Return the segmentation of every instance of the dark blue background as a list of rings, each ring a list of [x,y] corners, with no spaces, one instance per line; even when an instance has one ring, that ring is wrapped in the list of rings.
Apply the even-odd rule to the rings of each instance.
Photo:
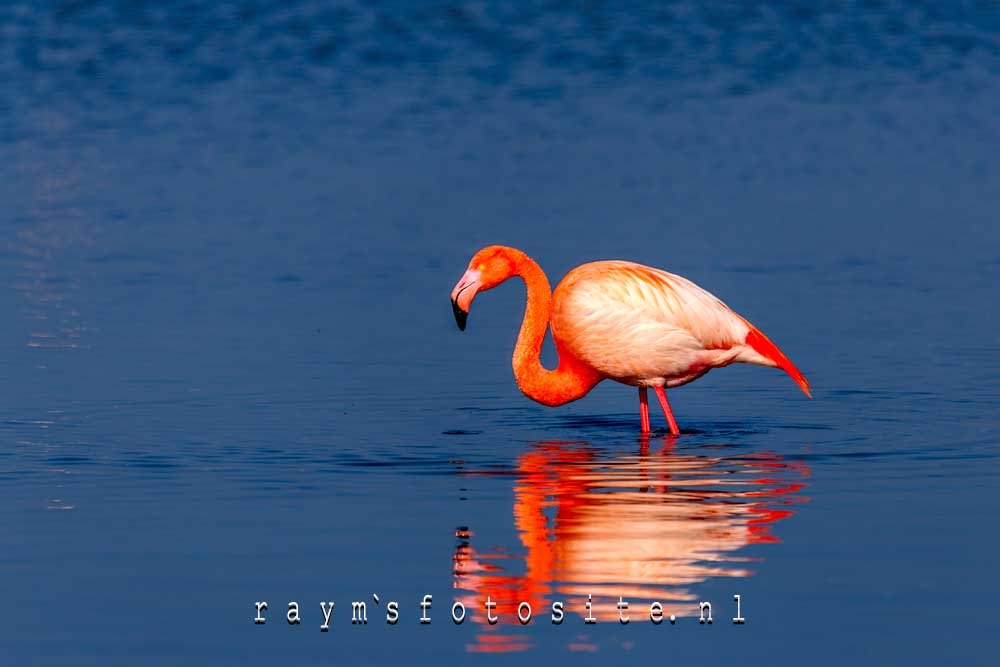
[[[648,2],[134,2],[12,3],[0,9],[0,307],[6,315],[0,336],[0,655],[29,664],[176,664],[186,655],[212,664],[305,662],[464,662],[483,627],[446,620],[451,599],[469,594],[454,573],[466,526],[476,551],[507,555],[494,577],[526,568],[525,532],[515,513],[526,486],[560,503],[559,488],[533,487],[521,464],[553,442],[568,456],[585,456],[583,509],[621,511],[621,527],[548,511],[553,533],[597,525],[591,549],[610,548],[632,528],[631,513],[716,508],[745,529],[746,493],[727,506],[727,475],[749,490],[773,487],[744,464],[770,455],[794,467],[775,471],[778,484],[803,482],[789,505],[765,494],[760,506],[791,511],[770,525],[770,541],[686,554],[690,565],[731,571],[681,585],[690,612],[674,626],[584,624],[576,611],[554,628],[541,608],[528,629],[502,628],[530,647],[499,660],[760,664],[878,662],[990,664],[996,653],[999,330],[1000,12],[994,2]],[[474,251],[491,242],[518,246],[536,258],[554,282],[579,262],[623,257],[683,274],[715,293],[767,332],[812,380],[813,402],[777,371],[742,366],[719,370],[671,395],[684,437],[650,444],[672,487],[692,461],[711,472],[691,498],[637,501],[634,466],[644,465],[634,390],[606,382],[577,404],[545,410],[517,392],[508,362],[524,301],[521,287],[510,284],[477,298],[466,334],[457,333],[446,298]],[[402,603],[400,625],[350,626],[349,602],[373,594]],[[716,602],[717,623],[698,627],[690,599]],[[286,626],[279,610],[291,599],[303,603],[303,625]],[[320,599],[337,602],[331,633],[318,632]],[[729,625],[731,594],[743,594],[746,626]],[[422,594],[435,595],[432,626],[417,624]],[[253,626],[253,601],[270,600],[270,623]]]

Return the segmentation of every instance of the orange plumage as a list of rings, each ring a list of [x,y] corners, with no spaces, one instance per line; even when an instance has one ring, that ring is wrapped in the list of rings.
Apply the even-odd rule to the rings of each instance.
[[[518,275],[527,285],[527,307],[512,360],[518,385],[527,396],[546,405],[559,405],[582,397],[601,380],[610,379],[639,387],[643,432],[649,430],[646,388],[654,388],[673,433],[678,432],[664,389],[689,383],[711,370],[737,361],[784,369],[810,397],[809,382],[772,341],[716,297],[685,278],[661,270],[626,261],[599,261],[573,268],[551,294],[548,281],[540,267],[523,252],[505,246],[490,246],[478,252],[452,293],[452,304],[459,326],[464,329],[469,307],[476,294]],[[539,356],[545,332],[550,325],[559,356],[559,365],[553,372],[542,367]]]

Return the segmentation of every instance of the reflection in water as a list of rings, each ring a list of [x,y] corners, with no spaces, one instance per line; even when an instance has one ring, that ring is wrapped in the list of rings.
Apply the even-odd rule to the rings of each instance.
[[[516,632],[517,605],[526,600],[532,607],[532,624],[549,623],[552,601],[564,601],[567,622],[585,616],[588,595],[592,596],[594,617],[600,622],[618,622],[617,603],[621,595],[631,604],[628,613],[633,622],[647,620],[650,602],[661,602],[665,617],[699,615],[694,586],[712,576],[745,577],[752,573],[736,552],[749,544],[779,541],[770,533],[773,523],[792,514],[790,504],[807,500],[801,493],[809,468],[771,453],[724,456],[677,452],[670,437],[661,448],[645,443],[638,455],[608,457],[586,443],[541,442],[519,458],[516,471],[514,516],[523,551],[477,551],[474,531],[462,528],[456,534],[460,541],[454,557],[454,587],[468,593],[455,597],[469,609],[469,620],[483,624],[469,650],[494,652],[530,649],[526,634]],[[498,625],[488,625],[483,605],[488,596],[497,603]]]

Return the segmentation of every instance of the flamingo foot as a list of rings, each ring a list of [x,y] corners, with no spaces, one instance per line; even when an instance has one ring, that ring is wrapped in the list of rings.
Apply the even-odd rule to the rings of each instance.
[[[647,389],[646,387],[639,387],[640,412],[641,420],[641,430],[642,434],[647,434],[651,432],[648,402]]]
[[[678,426],[671,409],[664,389],[663,387],[655,387],[654,389],[669,426],[670,433],[675,436],[680,434]]]

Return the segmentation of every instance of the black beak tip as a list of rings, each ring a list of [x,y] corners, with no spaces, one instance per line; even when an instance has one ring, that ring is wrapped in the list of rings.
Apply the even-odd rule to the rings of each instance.
[[[461,309],[454,299],[452,302],[453,311],[457,325],[460,331],[464,331],[466,327],[468,312]]]

